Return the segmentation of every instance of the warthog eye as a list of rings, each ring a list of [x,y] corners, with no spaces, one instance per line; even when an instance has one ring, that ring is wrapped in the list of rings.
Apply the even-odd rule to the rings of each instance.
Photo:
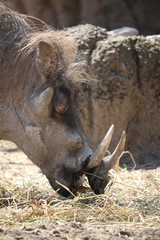
[[[70,104],[70,92],[67,88],[61,87],[57,87],[54,92],[53,103],[53,104],[55,111],[61,114],[66,113],[64,112],[68,111]]]

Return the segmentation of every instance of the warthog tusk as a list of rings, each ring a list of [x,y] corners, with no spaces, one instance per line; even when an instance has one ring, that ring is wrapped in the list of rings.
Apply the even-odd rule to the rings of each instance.
[[[105,164],[105,167],[108,171],[114,167],[121,156],[121,155],[124,150],[125,145],[126,137],[125,131],[123,131],[121,137],[117,146],[112,154],[113,155],[108,156],[103,159]]]
[[[114,125],[112,125],[105,136],[101,143],[93,154],[90,158],[89,164],[88,164],[87,168],[90,169],[91,169],[99,165],[105,155],[106,152],[109,146],[113,133],[114,129]]]

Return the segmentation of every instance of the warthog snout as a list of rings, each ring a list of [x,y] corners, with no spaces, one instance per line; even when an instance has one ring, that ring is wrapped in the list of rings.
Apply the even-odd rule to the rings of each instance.
[[[96,194],[100,194],[104,193],[104,190],[109,181],[109,177],[108,174],[109,170],[113,168],[117,163],[124,149],[125,143],[126,138],[125,131],[123,131],[121,137],[117,146],[112,154],[106,157],[104,157],[111,141],[114,129],[114,125],[112,125],[105,136],[101,143],[96,150],[92,156],[90,157],[88,166],[87,167],[88,172],[87,176],[89,181],[89,183],[92,189]]]

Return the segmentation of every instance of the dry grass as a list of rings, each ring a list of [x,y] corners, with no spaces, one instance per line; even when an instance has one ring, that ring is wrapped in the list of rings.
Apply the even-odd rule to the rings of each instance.
[[[122,225],[132,229],[133,225],[136,228],[158,228],[160,225],[160,169],[152,170],[135,170],[130,172],[125,169],[119,169],[118,173],[115,169],[111,171],[112,181],[107,188],[105,194],[97,196],[91,192],[81,193],[73,199],[64,199],[52,190],[46,179],[39,170],[38,168],[31,164],[29,160],[22,153],[17,151],[10,153],[4,150],[8,148],[7,143],[1,142],[0,147],[2,151],[0,157],[0,226],[6,227],[29,226],[33,227],[39,224],[43,223],[47,224],[57,222],[77,222],[97,224],[102,224],[116,226]],[[12,146],[13,150],[16,146]]]

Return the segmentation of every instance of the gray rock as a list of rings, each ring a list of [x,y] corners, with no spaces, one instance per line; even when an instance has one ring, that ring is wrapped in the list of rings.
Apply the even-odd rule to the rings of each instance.
[[[135,36],[139,35],[139,31],[137,29],[129,27],[121,27],[123,28],[119,28],[108,32],[108,34],[113,36],[116,35],[127,37],[128,36]]]

